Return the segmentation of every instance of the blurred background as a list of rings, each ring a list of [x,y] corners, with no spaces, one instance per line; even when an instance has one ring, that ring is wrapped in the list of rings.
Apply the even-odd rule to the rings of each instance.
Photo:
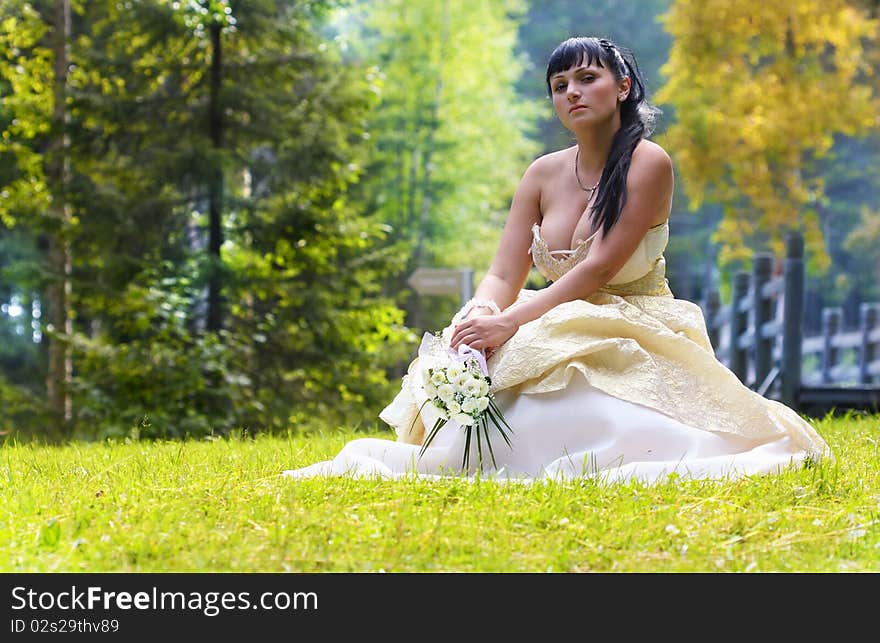
[[[545,62],[557,43],[572,35],[605,36],[634,53],[663,116],[653,138],[670,152],[677,171],[667,262],[674,295],[702,304],[713,287],[729,299],[731,276],[763,251],[782,257],[785,232],[800,231],[806,243],[805,334],[818,332],[822,307],[841,306],[844,327],[856,327],[861,303],[880,301],[880,121],[878,0],[594,0],[370,0],[286,1],[276,0],[0,0],[0,434],[26,439],[199,437],[244,432],[376,428],[376,415],[395,393],[423,332],[442,329],[459,306],[462,293],[419,294],[412,278],[418,268],[471,270],[474,286],[489,267],[517,181],[534,157],[573,144],[573,137],[555,121],[544,83]],[[544,287],[534,273],[526,287]]]

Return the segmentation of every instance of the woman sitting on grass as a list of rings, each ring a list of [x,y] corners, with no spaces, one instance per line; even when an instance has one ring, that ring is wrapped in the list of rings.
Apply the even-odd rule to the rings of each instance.
[[[334,459],[284,473],[293,477],[320,475],[449,475],[472,474],[479,468],[490,477],[526,479],[599,476],[607,480],[656,480],[672,472],[691,477],[721,477],[766,473],[831,454],[822,437],[792,409],[750,391],[714,357],[700,307],[674,297],[667,284],[663,252],[669,237],[673,182],[672,162],[663,148],[648,140],[657,110],[649,104],[637,66],[611,41],[589,37],[567,39],[552,53],[546,72],[547,87],[560,122],[575,135],[576,145],[540,157],[528,167],[516,191],[494,261],[472,299],[442,332],[442,349],[428,341],[410,366],[400,392],[379,416],[397,432],[398,440],[361,439],[350,442]],[[468,348],[488,355],[489,394],[511,430],[490,434],[492,442],[477,444],[466,427],[466,409],[447,392],[451,414],[426,401],[437,397],[437,372],[448,358],[446,347],[464,353]],[[551,284],[538,292],[523,288],[532,263]]]

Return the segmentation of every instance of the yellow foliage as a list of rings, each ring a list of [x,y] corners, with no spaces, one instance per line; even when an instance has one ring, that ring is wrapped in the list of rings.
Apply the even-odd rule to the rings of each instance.
[[[658,102],[673,105],[677,120],[662,137],[681,173],[692,209],[709,200],[724,205],[724,219],[713,237],[721,244],[722,264],[751,255],[745,248],[755,234],[769,241],[771,248],[779,247],[785,230],[800,229],[804,233],[811,269],[822,271],[830,265],[817,215],[807,209],[823,197],[823,181],[803,176],[808,159],[826,154],[832,146],[835,134],[858,135],[878,126],[878,106],[871,86],[865,84],[873,71],[865,47],[880,34],[879,22],[844,0],[776,0],[770,3],[763,0],[675,0],[662,21],[675,40],[668,61],[662,70],[668,80],[657,96]]]

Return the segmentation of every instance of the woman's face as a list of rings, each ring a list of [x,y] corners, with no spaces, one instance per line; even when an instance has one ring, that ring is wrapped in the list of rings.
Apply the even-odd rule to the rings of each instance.
[[[619,82],[607,67],[600,67],[595,60],[588,66],[585,60],[578,65],[556,74],[550,78],[550,87],[554,106],[561,123],[571,130],[575,130],[584,125],[592,125],[605,123],[613,119],[618,110],[619,102],[627,97],[630,84],[628,76]]]

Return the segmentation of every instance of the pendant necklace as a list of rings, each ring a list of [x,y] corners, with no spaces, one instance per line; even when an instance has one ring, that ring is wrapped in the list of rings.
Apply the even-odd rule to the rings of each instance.
[[[584,191],[588,193],[588,202],[591,200],[596,189],[598,188],[601,181],[601,174],[600,179],[594,186],[590,187],[585,187],[582,182],[579,176],[578,170],[579,158],[579,148],[577,149],[574,170],[575,176],[578,184],[580,188]]]

